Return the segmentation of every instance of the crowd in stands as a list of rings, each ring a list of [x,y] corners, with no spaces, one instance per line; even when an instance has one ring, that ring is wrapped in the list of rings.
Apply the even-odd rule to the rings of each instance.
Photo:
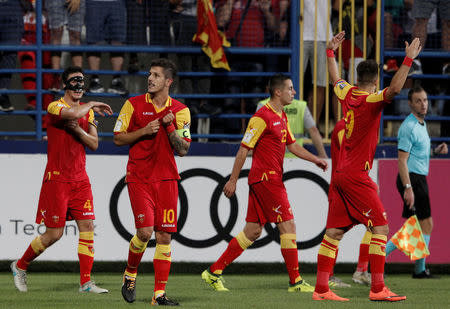
[[[62,45],[64,29],[68,30],[68,44],[73,45],[134,45],[191,47],[199,45],[191,41],[197,31],[197,0],[43,0],[43,44]],[[290,45],[289,35],[290,5],[292,0],[214,0],[212,4],[218,29],[224,33],[233,47],[281,47]],[[384,45],[386,49],[403,48],[405,40],[410,41],[412,37],[419,37],[427,48],[450,51],[450,7],[447,0],[385,0]],[[325,50],[326,42],[338,29],[340,0],[319,0],[315,9],[315,1],[305,1],[302,18],[304,24],[303,41],[303,62],[306,100],[316,122],[323,118],[326,80],[326,65]],[[376,0],[367,0],[367,35],[364,41],[364,11],[362,0],[343,0],[342,5],[342,27],[346,32],[346,39],[342,46],[343,67],[349,79],[357,64],[363,60],[364,42],[367,58],[375,58],[376,18]],[[36,42],[34,0],[0,0],[0,43],[9,45],[32,44]],[[263,93],[267,82],[264,77],[191,77],[181,76],[177,83],[175,93],[189,94],[230,93]],[[154,57],[154,54],[146,54],[115,52],[109,55],[111,70],[119,72],[113,75],[109,87],[105,87],[103,78],[93,73],[87,90],[92,93],[106,92],[126,96],[128,92],[122,70],[126,69],[131,74],[146,70],[143,57]],[[232,72],[288,72],[290,62],[287,56],[252,54],[226,54]],[[253,114],[260,98],[230,98],[225,100],[186,99],[185,103],[189,106],[193,114],[202,113],[213,115],[223,113],[236,113]],[[219,71],[211,67],[209,58],[204,54],[156,55],[175,58],[181,72],[198,72]],[[81,66],[96,71],[103,69],[100,52],[87,52],[85,61],[82,52],[71,52],[71,64]],[[61,52],[43,53],[43,67],[60,70],[62,66]],[[245,125],[238,119],[221,122],[219,133],[241,133]],[[436,73],[437,65],[428,65],[427,58],[414,61],[411,74]],[[449,94],[448,79],[423,85],[430,94]],[[44,74],[43,89],[61,91],[61,81],[58,74]],[[16,52],[0,51],[0,68],[16,68]],[[23,69],[35,68],[34,52],[18,52],[18,58]],[[353,53],[354,61],[351,61],[351,46],[352,1],[355,1],[355,43]],[[35,76],[31,73],[21,75],[24,89],[35,89]],[[10,111],[14,109],[7,95],[0,93],[0,111]],[[431,109],[432,113],[441,115],[449,109],[442,100],[434,103]],[[409,109],[404,101],[386,112],[398,115],[404,115]],[[384,66],[386,72],[393,73],[398,69],[398,59],[388,58]],[[450,58],[440,59],[439,74],[450,74]],[[11,74],[0,74],[0,89],[10,89]],[[337,101],[333,99],[331,113],[337,122],[339,115]],[[35,109],[35,96],[29,94],[26,109]],[[419,80],[412,78],[406,84],[405,94]],[[53,100],[53,95],[46,95],[43,99],[43,109]],[[312,94],[312,84],[317,86],[315,103]],[[313,76],[314,57],[317,62],[317,74]],[[317,54],[314,49],[314,41],[317,41]]]

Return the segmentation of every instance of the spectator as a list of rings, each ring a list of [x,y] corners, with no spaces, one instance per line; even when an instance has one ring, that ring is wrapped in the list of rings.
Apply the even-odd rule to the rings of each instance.
[[[317,93],[316,102],[313,101],[313,91],[311,90],[308,95],[308,109],[313,112],[314,121],[318,122],[321,116],[325,100],[325,92],[327,71],[326,70],[326,54],[325,52],[327,40],[332,37],[329,16],[327,9],[332,6],[327,3],[331,0],[323,0],[321,1],[304,1],[303,22],[303,38],[304,42],[303,55],[303,65],[304,73],[309,63],[311,70],[311,74],[314,79],[313,70],[314,58],[317,62],[317,75],[316,79],[312,81],[317,87]],[[315,28],[316,24],[315,15],[317,9],[317,34],[315,37]],[[317,41],[317,53],[315,53],[314,46],[314,41]],[[317,2],[317,8],[315,5]]]
[[[427,30],[428,21],[430,17],[435,9],[439,9],[440,17],[441,18],[442,32],[441,40],[442,44],[441,48],[446,51],[450,51],[450,0],[414,0],[412,8],[412,16],[414,17],[415,21],[413,28],[413,36],[419,38],[423,46],[426,46]],[[444,65],[443,69],[443,73],[450,72],[450,64],[448,63]]]
[[[147,39],[147,27],[149,23],[149,14],[150,0],[126,0],[127,18],[127,31],[126,40],[127,44],[132,45],[147,45],[150,43]],[[128,73],[137,73],[139,70],[139,65],[138,54],[135,52],[130,52],[129,58]]]
[[[19,45],[21,40],[24,28],[23,23],[23,12],[22,8],[29,7],[29,1],[4,0],[0,2],[0,44],[5,45]],[[17,55],[15,51],[0,51],[0,69],[14,69],[16,66],[16,61]],[[12,106],[8,94],[0,94],[0,111],[9,112],[13,111],[14,107]],[[11,77],[11,73],[0,74],[0,90],[5,90],[10,88]]]
[[[125,2],[121,0],[86,0],[86,23],[87,43],[100,45],[106,42],[112,45],[121,45],[125,42],[126,36],[126,11]],[[115,74],[107,91],[108,92],[123,95],[128,94],[124,86],[120,74]],[[110,53],[110,59],[112,70],[118,72],[122,70],[124,56],[123,52]],[[100,69],[100,52],[89,52],[88,56],[89,69],[96,71]],[[105,91],[97,74],[92,74],[89,87],[89,91],[95,93],[101,93]]]
[[[32,45],[36,44],[36,15],[34,10],[30,10],[25,13],[23,18],[24,24],[24,34],[22,40],[22,45]],[[18,53],[21,69],[36,69],[36,55],[34,51],[20,51]],[[36,90],[36,73],[21,73],[21,79],[23,88],[27,90]],[[50,41],[50,33],[48,27],[46,15],[42,15],[42,42],[47,45]],[[25,110],[36,110],[36,93],[32,94],[26,94],[27,103]],[[42,68],[51,68],[51,55],[49,51],[42,53]],[[54,101],[54,96],[51,94],[44,94],[42,101],[42,109],[46,111],[49,104]],[[47,90],[51,85],[53,81],[53,75],[47,74],[43,74],[42,87]],[[45,129],[47,115],[43,115],[43,126]],[[31,0],[28,0],[29,3],[35,3]]]
[[[234,47],[264,47],[267,34],[276,30],[276,20],[271,10],[272,4],[270,0],[220,0],[216,8],[216,19],[218,28],[224,30],[227,38]],[[254,55],[233,55],[230,60],[231,67],[231,71],[238,72],[263,72],[265,59],[264,56]],[[227,89],[231,94],[246,93],[261,93],[264,87],[262,78],[254,77],[244,82],[241,77],[229,77],[226,83]],[[242,100],[233,98],[225,100],[224,108],[226,113],[254,113],[258,99]],[[240,132],[246,126],[235,121],[227,121],[228,129],[234,133]]]
[[[85,0],[45,0],[45,6],[47,10],[51,40],[51,44],[56,45],[61,45],[64,27],[65,23],[69,33],[69,39],[70,45],[81,45],[81,32],[84,22],[86,7]],[[51,59],[52,69],[60,70],[61,66],[61,51],[53,51]],[[82,52],[71,52],[71,57],[72,65],[82,67],[83,61]],[[61,81],[60,74],[53,74],[53,82],[50,89],[54,91],[61,91]]]
[[[173,44],[176,46],[190,47],[198,45],[193,43],[192,38],[197,32],[197,0],[183,0],[172,10],[171,29]],[[180,71],[191,71],[210,72],[210,59],[205,53],[197,54],[187,54],[183,53],[178,55],[178,67]],[[210,93],[210,89],[211,81],[209,77],[186,77],[180,76],[179,81],[179,92],[185,94],[190,94],[195,93],[206,94]],[[209,105],[206,100],[202,99],[199,103],[195,100],[186,100],[186,103],[192,112],[198,112],[210,114],[218,114],[220,110]]]

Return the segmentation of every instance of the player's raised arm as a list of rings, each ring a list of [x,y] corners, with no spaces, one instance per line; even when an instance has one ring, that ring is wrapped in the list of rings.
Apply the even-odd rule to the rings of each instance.
[[[396,95],[400,93],[400,92],[403,87],[406,80],[412,63],[415,58],[419,55],[421,48],[421,44],[419,38],[415,38],[409,45],[405,40],[405,57],[403,62],[398,71],[394,75],[388,88],[385,95],[385,100],[389,101],[393,99]]]
[[[102,111],[102,115],[103,114],[105,113],[110,115],[112,114],[112,110],[110,106],[108,104],[100,102],[94,101],[90,101],[90,102],[69,108],[63,108],[61,111],[61,118],[64,119],[77,119],[81,118],[86,115],[89,111],[91,109],[95,109],[98,111]]]
[[[333,37],[327,44],[327,64],[331,83],[334,85],[341,78],[339,74],[338,67],[335,58],[335,52],[344,40],[345,38],[345,31],[342,31]]]

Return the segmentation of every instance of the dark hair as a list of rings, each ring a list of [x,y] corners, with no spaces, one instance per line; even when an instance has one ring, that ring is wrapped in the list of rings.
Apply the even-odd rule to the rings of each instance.
[[[378,72],[379,68],[378,64],[375,60],[369,59],[371,60],[366,60],[359,63],[357,67],[357,79],[359,84],[363,84],[372,83],[378,76]]]
[[[174,62],[168,59],[164,58],[158,58],[160,59],[156,59],[152,60],[150,67],[162,67],[163,69],[164,74],[166,78],[174,79],[175,78],[177,74],[177,70],[176,66]]]
[[[408,101],[412,101],[412,97],[414,93],[426,92],[425,91],[420,85],[415,85],[414,87],[409,90],[408,95]]]
[[[61,76],[62,80],[64,84],[67,82],[68,76],[74,73],[82,73],[84,76],[84,73],[81,67],[77,66],[69,66],[69,67],[65,69]]]
[[[290,80],[290,77],[283,74],[274,74],[269,80],[268,85],[268,89],[271,97],[273,97],[275,93],[275,90],[278,89],[283,86],[285,81],[288,80]]]

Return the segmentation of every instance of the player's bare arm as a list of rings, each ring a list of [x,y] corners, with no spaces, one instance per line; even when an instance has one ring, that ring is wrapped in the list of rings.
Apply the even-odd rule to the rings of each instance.
[[[327,159],[328,157],[325,150],[323,143],[322,138],[318,129],[316,129],[318,128],[314,126],[308,129],[308,133],[310,136],[314,146],[316,149],[318,153],[318,157],[323,159]]]
[[[87,103],[69,108],[63,108],[61,111],[61,118],[64,119],[78,119],[83,117],[88,113],[90,109],[94,109],[94,111],[100,111],[104,114],[112,115],[112,110],[111,108],[108,104],[100,102],[95,101],[91,101]]]
[[[184,156],[186,155],[188,151],[190,146],[190,142],[187,141],[180,137],[176,131],[170,131],[172,132],[168,133],[169,140],[172,146],[175,150],[179,156]],[[161,120],[162,123],[164,127],[167,127],[174,124],[173,123],[175,117],[171,111],[169,111]]]
[[[387,90],[386,89],[385,99],[389,101],[393,99],[397,95],[399,94],[403,87],[410,69],[410,66],[406,65],[403,63],[392,79],[392,80]],[[408,58],[414,59],[418,56],[420,52],[422,47],[419,38],[415,38],[409,45],[405,40],[405,53]]]
[[[116,146],[121,146],[128,145],[132,144],[136,142],[141,138],[155,134],[159,131],[160,126],[160,122],[158,118],[155,120],[150,122],[144,127],[132,132],[122,132],[114,136],[113,141]]]
[[[240,174],[242,168],[248,155],[249,149],[246,148],[242,146],[241,145],[236,155],[232,171],[230,178],[225,185],[223,189],[223,191],[226,197],[231,198],[234,194],[236,190],[236,184]]]
[[[340,79],[341,79],[338,68],[335,58],[336,57],[327,57],[327,61],[328,69],[330,77],[330,80],[333,85]],[[332,50],[334,53],[337,49],[345,39],[345,31],[342,31],[334,36],[327,44],[327,50]]]
[[[91,150],[93,151],[97,150],[98,146],[98,137],[97,130],[95,126],[91,124],[89,124],[89,132],[84,131],[79,125],[77,119],[70,119],[72,120],[67,120],[65,124],[66,129],[76,136],[80,142]]]
[[[289,151],[298,157],[313,163],[324,171],[326,171],[328,167],[328,163],[324,160],[319,158],[313,154],[311,153],[303,147],[296,143],[293,143],[287,146],[287,147]]]
[[[409,170],[407,164],[408,159],[409,157],[409,153],[404,151],[399,150],[398,153],[398,167],[400,178],[404,187],[407,184],[411,185],[410,177],[409,176]],[[411,186],[409,188],[405,188],[404,192],[403,197],[404,202],[408,205],[410,209],[413,207],[414,203],[414,194]]]

